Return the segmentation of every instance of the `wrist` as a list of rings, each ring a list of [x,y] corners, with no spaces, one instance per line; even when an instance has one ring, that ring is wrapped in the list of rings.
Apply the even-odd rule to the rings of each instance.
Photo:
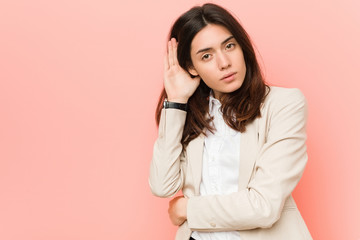
[[[180,103],[183,104],[187,104],[188,100],[188,98],[177,98],[169,97],[168,96],[167,101],[172,102]]]
[[[182,103],[176,102],[165,100],[163,104],[163,108],[166,109],[168,109],[169,108],[182,110],[186,112],[187,110],[187,105],[186,103]]]

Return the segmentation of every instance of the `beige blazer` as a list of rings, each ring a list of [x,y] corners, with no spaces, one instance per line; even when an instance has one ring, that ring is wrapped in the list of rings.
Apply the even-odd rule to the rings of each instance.
[[[306,131],[307,108],[306,101],[302,93],[297,89],[288,89],[276,87],[272,87],[261,108],[261,116],[248,125],[241,137],[240,149],[239,188],[238,192],[227,195],[200,196],[199,191],[202,173],[202,157],[204,141],[204,134],[198,137],[190,142],[185,150],[180,143],[187,112],[175,109],[163,109],[159,126],[159,135],[154,145],[153,156],[150,168],[149,184],[153,194],[160,197],[173,197],[180,189],[188,199],[187,220],[179,228],[176,235],[176,240],[189,240],[192,231],[205,231],[209,232],[238,230],[242,240],[297,240],[312,239],[310,234],[291,195],[302,175],[307,161],[306,144]]]

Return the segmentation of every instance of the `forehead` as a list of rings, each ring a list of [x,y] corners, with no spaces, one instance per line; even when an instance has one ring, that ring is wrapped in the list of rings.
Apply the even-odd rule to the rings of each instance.
[[[218,46],[222,44],[222,42],[230,36],[232,36],[232,35],[228,29],[221,25],[209,24],[197,33],[193,39],[192,43],[191,44],[191,50],[197,51],[198,50],[204,48],[213,48]]]

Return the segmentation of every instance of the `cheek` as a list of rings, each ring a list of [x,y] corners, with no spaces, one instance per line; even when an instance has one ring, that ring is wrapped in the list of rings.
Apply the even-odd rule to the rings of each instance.
[[[211,72],[206,71],[202,71],[198,73],[200,74],[199,75],[204,82],[208,85],[210,84],[211,85],[212,80],[213,82],[212,77],[213,79]]]
[[[211,63],[208,63],[204,64],[200,64],[196,66],[195,67],[199,75],[204,81],[205,82],[211,81],[211,80],[216,74],[217,73],[213,70],[215,69],[214,66],[213,67]]]
[[[210,88],[216,88],[217,84],[216,85],[216,81],[213,75],[206,73],[201,76],[202,75],[200,75],[205,84]]]

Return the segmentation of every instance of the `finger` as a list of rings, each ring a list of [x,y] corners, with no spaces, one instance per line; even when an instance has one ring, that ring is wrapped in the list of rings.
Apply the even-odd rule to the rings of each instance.
[[[177,65],[179,65],[178,59],[177,55],[178,56],[177,52],[178,48],[178,44],[176,41],[175,52],[175,56],[174,63]]]
[[[172,44],[173,58],[173,62],[174,66],[176,64],[178,64],[177,55],[177,42],[175,38],[172,38],[171,40]]]
[[[169,68],[168,56],[166,55],[168,55],[167,53],[164,57],[164,72],[168,70]]]
[[[168,43],[168,57],[169,67],[170,67],[174,64],[173,59],[173,53],[172,42],[171,39]]]

